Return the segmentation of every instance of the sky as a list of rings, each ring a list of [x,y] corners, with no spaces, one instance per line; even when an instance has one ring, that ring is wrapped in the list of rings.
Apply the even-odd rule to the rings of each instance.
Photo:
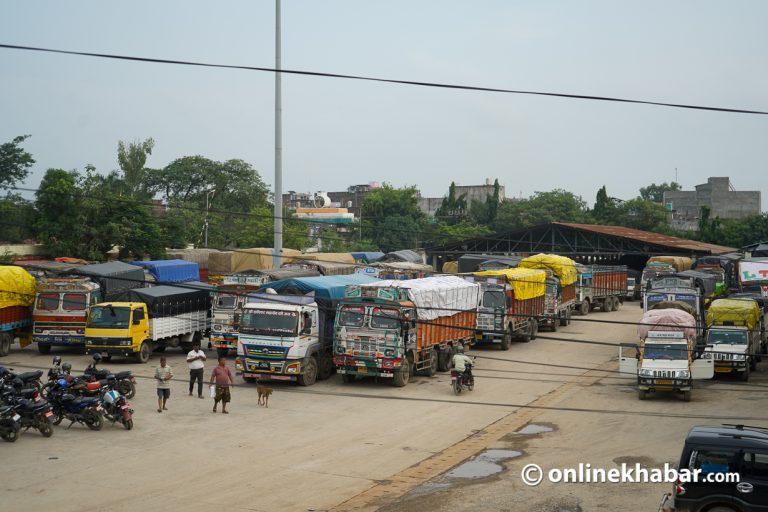
[[[451,181],[470,186],[498,177],[508,197],[527,197],[538,191],[566,189],[593,205],[598,188],[605,184],[609,196],[625,199],[636,197],[641,186],[676,180],[688,191],[711,176],[729,176],[735,190],[760,190],[766,211],[768,180],[768,116],[724,113],[535,96],[453,90],[291,75],[283,76],[283,191],[344,191],[348,186],[372,181],[417,187],[426,198],[444,196]],[[768,1],[729,2],[696,0],[628,2],[603,1],[427,0],[282,0],[282,68],[500,88],[591,95],[768,111]],[[274,77],[273,73],[119,61],[0,49],[0,143],[30,133],[23,146],[37,161],[26,185],[35,188],[48,168],[82,169],[89,163],[104,173],[117,169],[117,141],[156,140],[147,166],[160,169],[181,156],[199,155],[216,160],[239,158],[251,163],[271,187],[274,183]],[[128,4],[81,0],[4,2],[0,22],[0,43],[79,51],[274,68],[275,1],[134,0]]]

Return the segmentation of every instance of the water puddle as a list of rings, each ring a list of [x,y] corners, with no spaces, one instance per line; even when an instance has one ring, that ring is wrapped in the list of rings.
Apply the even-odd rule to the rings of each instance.
[[[427,481],[412,490],[408,494],[409,498],[423,497],[432,493],[447,489],[452,486],[448,483],[438,483],[430,481]]]
[[[516,432],[517,434],[530,435],[551,432],[555,429],[549,426],[536,424],[531,423]]]
[[[452,479],[472,479],[485,478],[501,472],[505,469],[500,463],[506,460],[521,456],[524,452],[512,450],[494,449],[489,449],[450,471],[445,476]]]

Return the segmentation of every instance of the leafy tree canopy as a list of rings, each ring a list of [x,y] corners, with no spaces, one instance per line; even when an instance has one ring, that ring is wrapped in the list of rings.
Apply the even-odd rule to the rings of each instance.
[[[16,136],[11,142],[0,145],[0,188],[5,189],[14,187],[17,183],[22,182],[28,177],[30,167],[36,162],[31,155],[20,147],[22,142],[27,139],[30,135]]]

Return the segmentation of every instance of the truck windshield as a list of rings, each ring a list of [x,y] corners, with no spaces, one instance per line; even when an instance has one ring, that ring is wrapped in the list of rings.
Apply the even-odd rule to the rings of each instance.
[[[91,308],[88,320],[87,327],[92,328],[115,329],[123,329],[129,326],[131,309],[124,307],[117,307],[99,306]]]
[[[235,309],[237,301],[237,297],[232,295],[221,295],[217,297],[216,303],[216,307],[222,309]]]
[[[63,297],[62,308],[66,311],[84,311],[86,307],[86,298],[85,294],[69,293],[65,293]]]
[[[372,311],[371,319],[370,323],[372,328],[383,329],[396,329],[400,327],[399,314],[398,310],[389,308],[374,308]]]
[[[643,350],[643,356],[645,359],[664,360],[688,360],[687,345],[681,344],[645,343]]]
[[[505,295],[502,291],[485,291],[483,294],[482,303],[483,307],[496,309],[499,308],[505,308],[506,304]]]
[[[747,335],[746,331],[734,330],[710,330],[707,337],[708,343],[715,345],[743,345],[747,344]]]
[[[365,308],[361,306],[344,306],[340,309],[339,320],[339,325],[350,327],[362,327],[364,323],[364,318]]]
[[[298,314],[294,311],[287,311],[260,309],[245,309],[242,315],[239,329],[241,334],[249,334],[280,337],[283,336],[297,336]]]
[[[36,308],[39,310],[43,310],[52,311],[57,310],[59,306],[59,299],[60,297],[58,293],[47,293],[45,294],[39,294]]]

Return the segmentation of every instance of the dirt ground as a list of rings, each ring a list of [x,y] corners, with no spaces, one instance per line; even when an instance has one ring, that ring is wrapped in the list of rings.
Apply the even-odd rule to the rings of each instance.
[[[386,511],[494,510],[563,512],[600,510],[655,511],[666,484],[547,484],[527,488],[520,480],[521,467],[533,462],[547,468],[572,467],[581,462],[608,469],[622,462],[653,467],[677,460],[685,432],[695,424],[728,422],[703,418],[712,415],[748,423],[768,423],[763,407],[756,407],[766,396],[766,374],[762,365],[748,384],[723,379],[699,384],[689,404],[670,396],[657,396],[640,403],[631,380],[617,377],[616,347],[573,342],[579,340],[615,343],[635,340],[633,325],[642,315],[636,303],[628,303],[616,313],[595,312],[530,343],[515,343],[507,353],[491,347],[471,351],[478,356],[476,389],[454,397],[447,374],[417,378],[404,388],[393,388],[388,382],[360,381],[345,386],[338,375],[307,389],[277,382],[268,408],[257,406],[255,386],[243,384],[234,389],[230,415],[212,414],[212,400],[186,396],[188,372],[180,351],[166,353],[175,374],[168,411],[158,414],[152,376],[157,356],[146,365],[114,360],[106,367],[133,370],[139,377],[134,430],[127,431],[115,424],[95,433],[80,425],[57,427],[50,440],[31,430],[14,443],[0,443],[2,509],[146,511],[171,507],[192,511],[225,505],[231,511],[381,510]],[[16,347],[0,364],[25,371],[31,367],[47,369],[52,357]],[[88,362],[87,356],[63,352],[63,358],[82,370]],[[527,425],[536,433],[517,433]],[[214,363],[211,359],[206,366],[206,379]]]

